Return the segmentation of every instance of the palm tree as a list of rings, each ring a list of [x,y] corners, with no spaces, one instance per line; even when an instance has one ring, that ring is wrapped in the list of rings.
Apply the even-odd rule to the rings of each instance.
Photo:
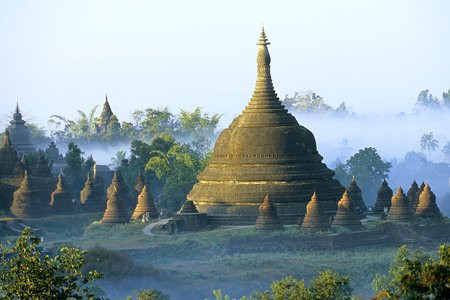
[[[450,161],[450,141],[448,141],[444,147],[443,146],[442,153],[443,153],[446,160]]]
[[[422,151],[426,150],[424,149],[428,150],[430,156],[431,152],[431,151],[435,151],[438,147],[438,140],[434,139],[434,137],[433,132],[425,132],[422,136],[420,140],[420,146]]]

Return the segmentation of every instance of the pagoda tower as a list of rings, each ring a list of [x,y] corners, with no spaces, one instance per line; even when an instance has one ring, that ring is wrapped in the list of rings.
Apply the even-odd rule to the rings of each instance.
[[[338,203],[338,210],[335,216],[331,226],[334,227],[343,227],[352,230],[358,230],[363,228],[362,224],[354,208],[354,206],[351,202],[348,196],[348,192],[346,190]]]
[[[138,174],[136,182],[133,188],[132,195],[133,193],[131,204],[133,207],[136,206],[137,200],[145,184],[141,171],[139,171]]]
[[[217,224],[254,224],[258,214],[258,195],[270,194],[272,203],[277,207],[279,221],[288,224],[296,224],[299,217],[304,215],[306,206],[315,187],[320,195],[325,210],[332,215],[336,211],[337,202],[344,189],[337,180],[333,179],[334,173],[322,161],[322,157],[317,151],[315,138],[311,131],[300,125],[281,103],[273,87],[270,69],[271,60],[268,49],[269,43],[263,27],[258,42],[256,85],[251,100],[240,115],[235,118],[227,129],[223,130],[216,141],[212,156],[207,167],[197,177],[198,181],[187,196],[187,200],[192,200],[200,212],[208,213],[208,219]]]
[[[393,195],[393,191],[392,190],[389,186],[386,180],[384,179],[380,187],[377,192],[377,198],[374,207],[373,212],[379,214],[384,212],[384,208],[386,207],[389,209],[391,205],[391,199]]]
[[[105,202],[103,199],[103,192],[101,195],[96,187],[95,189],[94,181],[92,178],[90,173],[88,173],[86,181],[84,187],[80,193],[80,200],[82,207],[83,212],[99,212],[105,210]]]
[[[427,183],[420,194],[419,201],[419,203],[415,211],[414,216],[422,218],[437,218],[435,219],[441,218],[440,210],[439,209],[436,203],[436,197],[434,193],[432,192],[430,187],[428,183]]]
[[[392,197],[390,210],[387,215],[386,219],[392,221],[410,221],[413,219],[413,215],[411,209],[409,205],[409,201],[408,197],[404,194],[403,190],[400,186],[396,192],[396,194]]]
[[[418,206],[420,199],[420,195],[423,191],[425,187],[425,183],[423,182],[422,182],[417,192],[416,191],[414,202],[412,208],[413,213],[415,212]]]
[[[301,224],[301,228],[310,231],[324,231],[330,229],[329,217],[325,213],[321,206],[321,202],[317,198],[317,194],[318,193],[314,192],[309,203],[307,204],[306,211],[307,211],[302,223]]]
[[[178,212],[178,214],[186,214],[199,213],[193,201],[187,200],[186,200],[184,204],[183,204],[181,208]]]
[[[119,224],[128,222],[129,219],[127,211],[125,207],[125,199],[120,191],[120,186],[117,181],[113,181],[110,187],[110,192],[108,195],[107,206],[105,211],[103,217],[100,222],[103,224]]]
[[[15,111],[13,118],[10,122],[10,126],[8,128],[12,145],[16,150],[19,156],[25,153],[32,153],[36,151],[32,143],[31,138],[31,130],[24,124],[26,123],[23,119],[19,107],[18,103],[17,103]]]
[[[50,208],[51,211],[58,214],[70,214],[75,212],[75,206],[72,200],[72,195],[70,191],[66,185],[61,173],[58,178],[57,188],[53,191],[51,195]]]
[[[146,185],[145,184],[143,188],[142,188],[137,201],[137,205],[131,218],[132,220],[136,220],[140,218],[145,214],[148,213],[150,219],[157,219],[158,217],[158,212],[156,207],[154,203],[152,195],[150,194]]]
[[[355,210],[358,216],[362,219],[366,217],[367,208],[363,200],[362,196],[362,192],[358,185],[357,185],[354,175],[352,179],[352,180],[348,187],[347,188],[348,195],[350,199],[350,200],[355,206]]]
[[[283,229],[283,225],[280,222],[277,216],[277,207],[270,202],[269,195],[266,195],[262,203],[259,207],[259,214],[255,224],[255,229],[260,230],[276,230]]]
[[[12,205],[10,209],[13,215],[19,218],[36,218],[45,216],[45,211],[41,201],[39,192],[35,189],[32,184],[31,177],[28,173],[28,171],[25,171],[23,180],[18,190],[14,192]]]
[[[412,210],[415,200],[415,196],[417,192],[419,189],[417,182],[414,180],[410,188],[407,193],[407,196],[409,200],[409,205]]]
[[[115,170],[112,181],[111,185],[107,188],[107,197],[109,198],[110,193],[113,191],[113,187],[116,183],[118,190],[119,195],[120,193],[120,198],[124,199],[124,203],[125,207],[128,211],[130,211],[135,208],[132,206],[132,202],[129,191],[128,187],[125,182],[121,174],[120,170]]]
[[[9,176],[13,175],[17,164],[17,153],[11,143],[9,131],[6,129],[4,134],[3,137],[3,143],[0,149],[0,176]]]

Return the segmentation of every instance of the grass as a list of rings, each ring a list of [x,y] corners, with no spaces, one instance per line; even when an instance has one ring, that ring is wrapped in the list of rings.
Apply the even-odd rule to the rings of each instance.
[[[161,235],[145,236],[141,230],[147,225],[140,222],[121,225],[104,226],[95,221],[102,217],[97,214],[81,214],[69,216],[57,216],[50,218],[29,220],[25,222],[43,231],[45,237],[44,247],[54,249],[64,244],[91,250],[93,257],[100,257],[101,264],[95,260],[91,260],[108,275],[102,282],[102,286],[113,299],[120,299],[135,289],[155,287],[177,299],[199,299],[212,298],[212,289],[219,289],[235,297],[250,293],[256,290],[267,289],[272,281],[290,275],[308,280],[314,276],[321,270],[330,269],[350,276],[355,293],[367,298],[373,295],[370,284],[376,273],[385,273],[398,247],[383,246],[358,248],[343,250],[295,251],[238,254],[232,255],[227,252],[228,239],[235,237],[244,237],[300,235],[307,234],[296,226],[286,226],[283,231],[265,232],[258,231],[251,227],[246,227],[234,229],[220,228],[198,232],[175,235]],[[384,222],[377,220],[369,220],[364,223],[368,234]],[[340,231],[331,231],[318,234],[332,234]],[[108,279],[114,277],[114,284]],[[436,249],[428,249],[430,253]]]

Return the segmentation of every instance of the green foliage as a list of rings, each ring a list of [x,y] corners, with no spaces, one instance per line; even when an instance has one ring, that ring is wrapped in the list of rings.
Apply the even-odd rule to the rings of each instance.
[[[86,274],[83,274],[82,269],[84,265],[84,260],[85,252],[75,248],[62,247],[59,251],[59,255],[52,257],[42,254],[39,250],[40,239],[36,237],[32,236],[32,229],[28,227],[24,229],[13,247],[7,249],[2,245],[0,248],[1,252],[0,269],[0,297],[7,299],[82,299],[87,296],[93,299],[94,295],[91,294],[87,286],[88,283],[100,277],[100,273],[96,271],[90,271]]]
[[[350,281],[349,277],[343,276],[330,270],[321,272],[311,280],[310,287],[306,287],[304,280],[298,280],[291,276],[284,277],[281,280],[272,282],[270,291],[257,291],[252,295],[248,297],[244,296],[239,299],[244,300],[308,300],[312,299],[331,300],[348,300],[352,299],[352,290],[350,287]],[[227,295],[223,295],[220,290],[215,290],[213,292],[217,300],[224,300],[231,298]]]
[[[286,95],[282,102],[288,109],[299,112],[312,113],[327,113],[332,114],[345,115],[350,113],[344,102],[341,103],[336,109],[325,103],[324,98],[314,92],[310,91],[302,92],[295,92],[293,98]]]
[[[434,138],[433,132],[425,132],[422,136],[420,140],[420,146],[422,151],[427,150],[431,155],[431,151],[435,151],[438,147],[439,142],[435,139]]]
[[[36,145],[39,145],[48,144],[51,140],[47,135],[45,128],[42,127],[35,123],[29,122],[27,122],[26,125],[30,130],[31,131],[31,135],[32,143]]]
[[[164,182],[164,186],[161,195],[162,204],[167,207],[173,210],[177,210],[185,200],[188,193],[196,181],[196,176],[199,172],[202,165],[201,158],[192,151],[188,145],[174,145],[165,153],[159,150],[155,150],[150,153],[155,156],[150,158],[145,167],[145,170],[154,172],[158,179],[159,180]]]
[[[149,289],[137,291],[136,290],[133,294],[135,295],[136,299],[137,300],[167,300],[170,298],[169,297],[160,291],[152,288],[153,289]]]
[[[356,180],[362,191],[364,200],[370,203],[374,196],[382,180],[387,178],[392,164],[388,162],[383,161],[375,148],[371,147],[366,147],[368,148],[361,149],[343,164],[341,163],[336,166],[335,174],[335,178],[339,180],[345,187],[350,181],[352,176],[355,176]]]
[[[389,270],[389,276],[378,275],[374,280],[373,285],[375,291],[378,291],[377,299],[450,299],[450,246],[446,245],[440,245],[438,252],[439,259],[435,260],[418,252],[411,256],[409,249],[404,246],[400,248]]]
[[[85,160],[82,156],[83,152],[81,150],[77,145],[73,143],[69,143],[67,152],[65,158],[67,165],[63,171],[67,179],[67,181],[71,186],[72,192],[76,195],[80,192],[84,184],[87,172],[89,172],[94,164],[94,159],[90,156]]]

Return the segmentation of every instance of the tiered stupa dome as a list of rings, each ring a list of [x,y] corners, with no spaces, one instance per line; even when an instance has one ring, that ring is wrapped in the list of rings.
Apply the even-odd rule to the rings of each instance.
[[[413,215],[411,209],[409,205],[409,201],[408,197],[404,194],[403,190],[400,186],[396,192],[396,194],[392,197],[390,210],[389,211],[387,215],[387,220],[396,221],[410,221],[413,219]]]
[[[194,202],[200,212],[207,212],[211,221],[224,224],[254,224],[258,214],[259,200],[264,195],[270,194],[272,203],[277,207],[279,219],[284,223],[295,224],[300,216],[305,215],[305,208],[315,187],[320,194],[325,210],[331,213],[336,211],[338,201],[344,190],[338,181],[333,179],[334,172],[327,168],[317,150],[314,135],[306,128],[300,125],[281,103],[273,87],[270,70],[271,59],[267,47],[269,43],[263,28],[258,41],[257,68],[257,81],[252,98],[242,113],[219,135],[209,164],[198,177],[198,181],[187,197]]]

